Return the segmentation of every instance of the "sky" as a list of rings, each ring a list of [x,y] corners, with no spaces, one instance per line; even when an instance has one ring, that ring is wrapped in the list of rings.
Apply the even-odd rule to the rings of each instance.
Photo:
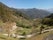
[[[46,9],[53,8],[53,0],[0,0],[0,2],[1,2],[10,7],[22,9],[25,8],[23,9],[31,8],[35,8],[42,9]]]

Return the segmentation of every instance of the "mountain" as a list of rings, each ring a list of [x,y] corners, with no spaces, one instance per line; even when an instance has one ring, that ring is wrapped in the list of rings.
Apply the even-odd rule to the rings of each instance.
[[[49,12],[45,10],[33,8],[31,9],[17,9],[27,15],[28,17],[32,19],[39,18],[44,18],[46,16],[50,15],[50,12]]]
[[[0,2],[0,20],[5,23],[6,22],[10,22],[8,21],[15,22],[16,22],[19,27],[28,27],[26,28],[31,27],[33,26],[34,28],[34,24],[33,19],[35,19],[36,21],[36,18],[45,18],[43,17],[47,16],[51,14],[47,11],[40,9],[32,8],[34,9],[19,9],[11,8]],[[39,22],[41,20],[39,19],[38,19]],[[36,24],[38,24],[37,21]],[[30,19],[30,20],[29,21],[29,19]]]
[[[28,20],[26,15],[20,11],[18,11],[13,8],[13,9],[0,2],[0,20],[5,23],[6,22],[10,22],[8,21],[13,22],[15,22],[20,25],[17,25],[22,27],[24,25],[28,25],[26,26],[32,25],[31,21]]]
[[[7,6],[0,2],[0,20],[5,21],[3,22],[9,21],[13,21],[15,18],[13,14],[14,12]]]
[[[23,12],[12,10],[11,8],[0,2],[0,20],[5,21],[3,22],[10,21],[17,21],[17,19],[23,17],[24,19],[23,15],[25,14],[20,14]]]
[[[19,18],[20,17],[21,17],[25,19],[31,19],[40,18],[44,18],[46,16],[50,15],[50,12],[40,9],[33,8],[31,9],[19,9],[11,8],[0,2],[0,19],[6,21],[12,20],[12,21]]]
[[[53,13],[53,8],[48,9],[46,10],[49,11],[51,13]]]

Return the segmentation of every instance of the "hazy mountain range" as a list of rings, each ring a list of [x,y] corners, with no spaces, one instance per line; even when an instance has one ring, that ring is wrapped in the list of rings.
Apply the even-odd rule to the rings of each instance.
[[[38,9],[34,8],[28,9],[17,9],[11,8],[14,10],[19,11],[26,15],[27,15],[27,17],[32,19],[39,18],[43,18],[51,14],[50,13],[50,12],[46,10]]]
[[[20,9],[20,11],[21,11],[27,15],[31,18],[33,19],[36,18],[44,18],[46,16],[50,15],[50,12],[49,12],[45,10],[33,8],[31,9]]]
[[[47,11],[45,10],[42,10],[42,9],[31,8],[31,9],[15,9],[15,8],[11,8],[0,2],[0,17],[1,19],[9,20],[9,19],[13,20],[12,18],[17,18],[18,16],[24,17],[24,18],[28,18],[28,19],[43,18],[47,16],[50,15],[50,12]],[[11,18],[11,17],[13,17]],[[5,18],[6,18],[6,19]]]
[[[53,13],[53,8],[48,9],[46,10],[49,11],[51,13]]]

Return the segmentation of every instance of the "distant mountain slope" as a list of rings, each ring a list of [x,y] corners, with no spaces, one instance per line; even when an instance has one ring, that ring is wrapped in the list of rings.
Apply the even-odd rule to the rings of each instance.
[[[46,10],[49,11],[51,13],[53,13],[53,8],[48,9]]]
[[[28,17],[32,19],[37,18],[44,18],[46,16],[50,15],[50,11],[49,13],[48,11],[39,9],[34,8],[32,9],[17,9],[19,10],[26,14]]]

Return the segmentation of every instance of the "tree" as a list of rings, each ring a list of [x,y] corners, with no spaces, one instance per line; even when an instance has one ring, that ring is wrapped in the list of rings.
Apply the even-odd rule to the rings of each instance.
[[[43,28],[44,30],[44,28],[43,24],[40,28],[40,33],[41,35]]]
[[[21,35],[25,36],[26,34],[26,32],[22,32],[24,33]]]
[[[0,20],[0,32],[3,32],[3,26],[4,24],[2,20]]]
[[[4,26],[4,30],[7,34],[8,32],[8,37],[12,36],[11,35],[12,29],[12,23],[10,22],[6,22]]]

